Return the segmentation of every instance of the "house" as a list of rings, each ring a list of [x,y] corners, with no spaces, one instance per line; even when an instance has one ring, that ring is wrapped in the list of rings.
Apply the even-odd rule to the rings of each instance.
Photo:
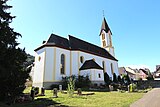
[[[127,73],[125,67],[120,67],[118,68],[119,74],[120,75],[127,75]]]
[[[119,67],[119,74],[122,75],[127,75],[127,73],[129,77],[134,80],[136,79],[136,74],[134,70],[129,67]]]
[[[160,65],[156,65],[156,71],[154,72],[154,76],[155,80],[160,80]]]
[[[136,75],[135,71],[131,68],[129,67],[125,67],[127,73],[131,79],[135,80],[136,79]]]
[[[139,78],[142,78],[142,80],[146,80],[146,79],[148,76],[148,71],[145,69],[139,69]]]
[[[145,68],[141,69],[143,68],[139,69],[134,69],[130,67],[119,67],[119,73],[120,75],[124,75],[128,74],[130,78],[132,78],[134,80],[140,80],[138,79],[146,80],[146,79],[148,76],[150,72],[149,69]]]
[[[61,84],[62,77],[74,75],[78,76],[79,75],[88,75],[92,83],[98,83],[96,84],[104,83],[104,72],[107,72],[111,79],[113,75],[114,72],[117,76],[118,74],[118,61],[115,57],[114,50],[114,48],[112,44],[112,33],[107,23],[105,18],[104,17],[100,31],[99,38],[97,35],[97,39],[100,38],[101,46],[97,46],[73,36],[69,35],[68,39],[55,34],[51,34],[48,40],[42,44],[42,45],[35,49],[35,64],[34,69],[33,86],[49,88],[52,84]]]
[[[141,75],[140,71],[138,71],[140,70],[136,68],[134,69],[133,69],[135,73],[135,80],[138,80],[142,78]]]

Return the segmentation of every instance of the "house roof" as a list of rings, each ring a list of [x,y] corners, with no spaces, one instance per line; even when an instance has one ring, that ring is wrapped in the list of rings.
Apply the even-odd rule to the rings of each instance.
[[[160,71],[160,67],[156,70],[159,71]]]
[[[155,73],[160,73],[160,65],[156,65],[156,71],[153,72]]]
[[[112,33],[106,21],[105,16],[104,18],[101,26],[100,35],[103,30],[107,32],[107,34],[110,30],[111,34],[112,34]]]
[[[160,65],[156,65],[156,70],[157,72],[160,68]]]
[[[135,75],[136,74],[134,70],[129,67],[119,67],[118,70],[119,70],[119,74],[124,74],[125,73]]]
[[[120,67],[118,68],[119,74],[125,74],[126,72],[126,71],[124,67]]]
[[[149,75],[149,72],[143,69],[138,69],[140,70],[146,74],[147,75]]]
[[[126,72],[127,72],[134,75],[136,74],[134,70],[129,67],[125,67]]]
[[[70,45],[69,44],[68,39],[62,37],[55,34],[51,34],[49,38],[46,42],[42,42],[44,43],[39,47],[34,50],[34,51],[38,51],[40,49],[44,47],[50,47],[55,46],[67,49],[70,49]]]
[[[103,70],[103,68],[99,65],[92,59],[90,60],[86,60],[82,66],[81,66],[79,70],[83,70],[92,69],[96,69]]]
[[[48,46],[48,47],[52,46],[56,46],[62,48],[72,50],[78,50],[92,54],[103,57],[113,60],[118,61],[116,58],[111,55],[108,51],[103,48],[97,46],[88,42],[84,41],[70,35],[69,36],[69,40],[67,39],[54,34],[51,34],[51,35],[45,44],[44,44],[36,49],[34,50],[36,51],[44,47]]]
[[[157,67],[156,73],[160,73],[160,66],[158,69]]]

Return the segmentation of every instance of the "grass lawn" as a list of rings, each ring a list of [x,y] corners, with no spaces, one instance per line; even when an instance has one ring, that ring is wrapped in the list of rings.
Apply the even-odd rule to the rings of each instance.
[[[0,103],[0,107],[2,106],[5,107],[58,107],[56,106],[63,107],[73,106],[84,107],[129,107],[130,104],[139,99],[145,94],[143,93],[129,93],[111,92],[93,92],[96,94],[92,95],[84,96],[79,96],[75,94],[73,97],[74,98],[69,98],[67,94],[63,94],[59,92],[58,94],[58,98],[52,98],[53,95],[51,90],[46,90],[45,92],[46,96],[38,97],[35,98],[35,101],[26,103],[18,104],[16,104],[12,106],[5,106]],[[30,90],[25,90],[25,92],[29,91]],[[87,92],[81,92],[84,93],[89,93]]]

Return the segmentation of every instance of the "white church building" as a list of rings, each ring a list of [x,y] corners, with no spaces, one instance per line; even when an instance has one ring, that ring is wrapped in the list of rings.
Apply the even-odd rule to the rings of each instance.
[[[114,48],[112,44],[112,33],[107,23],[105,18],[104,18],[101,26],[99,38],[100,38],[101,46],[97,46],[73,36],[69,35],[68,38],[64,38],[60,36],[53,34],[50,35],[49,39],[36,49],[35,50],[35,64],[34,69],[33,86],[49,88],[52,84],[61,84],[62,77],[74,75],[78,76],[79,75],[88,75],[92,83],[104,83],[104,72],[108,72],[106,73],[111,77],[109,78],[113,78],[113,73],[114,73],[119,76],[118,71],[118,61],[115,57],[114,50]]]

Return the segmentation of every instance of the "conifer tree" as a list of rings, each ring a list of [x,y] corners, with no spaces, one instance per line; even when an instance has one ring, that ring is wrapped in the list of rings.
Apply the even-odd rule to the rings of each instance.
[[[123,84],[123,81],[120,75],[119,74],[117,79],[120,84]]]
[[[107,86],[110,84],[110,79],[108,74],[107,73],[106,71],[104,74],[104,81]]]
[[[0,0],[0,98],[1,102],[3,100],[10,101],[12,104],[18,96],[22,93],[25,88],[25,84],[26,80],[29,76],[29,70],[27,70],[25,69],[23,64],[25,61],[27,57],[24,49],[23,50],[18,47],[19,43],[16,41],[18,37],[22,37],[20,36],[22,35],[14,31],[14,29],[10,27],[10,24],[15,17],[16,16],[11,16],[11,13],[7,10],[13,7],[8,5],[7,6],[7,1],[9,0]]]
[[[115,73],[113,73],[113,82],[116,83],[118,82],[117,77]]]

